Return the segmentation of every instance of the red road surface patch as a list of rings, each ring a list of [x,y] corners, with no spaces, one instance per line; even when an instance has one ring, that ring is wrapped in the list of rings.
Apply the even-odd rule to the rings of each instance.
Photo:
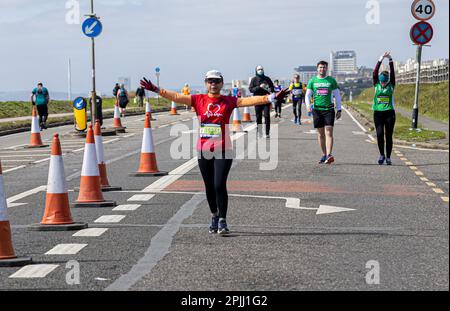
[[[227,190],[231,192],[272,193],[276,194],[283,193],[337,193],[358,195],[403,196],[431,195],[426,187],[420,186],[385,185],[384,187],[380,187],[380,192],[366,191],[350,191],[347,189],[337,187],[326,183],[302,181],[275,181],[255,180],[239,181],[230,179],[227,183]],[[203,181],[197,180],[178,180],[165,189],[168,191],[204,191],[204,185]]]

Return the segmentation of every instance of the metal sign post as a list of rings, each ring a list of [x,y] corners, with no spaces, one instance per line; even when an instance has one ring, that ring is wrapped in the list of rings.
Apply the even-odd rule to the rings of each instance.
[[[99,19],[94,12],[94,0],[91,0],[91,14],[88,14],[89,18],[85,20],[82,26],[83,33],[87,36],[91,38],[92,46],[91,50],[92,70],[92,85],[90,110],[91,120],[91,125],[95,124],[96,116],[95,107],[92,106],[96,104],[97,95],[96,94],[96,81],[95,76],[96,78],[95,53],[95,37],[99,36],[103,28],[101,23]]]
[[[412,129],[416,131],[418,127],[419,105],[420,81],[421,62],[422,54],[422,46],[430,42],[433,36],[433,29],[431,25],[424,21],[431,19],[435,13],[435,6],[432,0],[415,0],[411,6],[411,12],[414,18],[421,21],[412,26],[410,33],[411,40],[417,45],[416,60],[418,65],[417,66],[416,83],[415,96],[412,114]]]
[[[159,85],[160,69],[161,68],[157,67],[155,68],[155,72],[157,80],[157,86],[159,90],[160,85]],[[159,108],[159,94],[157,94],[157,104]]]

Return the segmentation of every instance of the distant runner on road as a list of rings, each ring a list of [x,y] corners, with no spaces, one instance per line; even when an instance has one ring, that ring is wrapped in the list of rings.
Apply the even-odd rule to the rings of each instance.
[[[300,82],[300,78],[299,74],[294,74],[293,81],[290,85],[289,89],[291,92],[291,98],[293,103],[294,123],[295,124],[301,125],[302,107],[302,103],[304,94],[303,92],[304,86],[303,88],[303,83]]]
[[[227,234],[229,231],[226,220],[228,204],[228,197],[226,185],[228,174],[232,165],[232,150],[231,140],[227,130],[230,117],[236,107],[254,106],[272,103],[277,99],[283,97],[288,93],[287,89],[269,95],[238,98],[231,96],[225,96],[220,93],[224,84],[223,76],[219,71],[211,70],[206,73],[204,82],[209,94],[183,95],[163,89],[160,89],[147,79],[141,80],[141,86],[148,90],[159,94],[168,100],[194,107],[200,124],[197,147],[198,155],[198,163],[205,186],[207,199],[212,215],[212,221],[209,229],[209,233]]]
[[[382,165],[385,160],[387,165],[392,165],[391,154],[393,146],[393,134],[396,120],[395,116],[394,103],[395,75],[394,64],[390,52],[385,52],[379,59],[375,67],[373,74],[373,84],[375,89],[372,109],[374,112],[374,121],[376,129],[378,146],[380,154],[378,161],[378,164]],[[389,62],[390,72],[384,71],[379,74],[379,70],[384,58],[388,58]]]
[[[319,162],[320,163],[330,164],[334,162],[334,158],[332,152],[334,140],[333,135],[333,130],[335,119],[339,119],[341,116],[341,98],[337,82],[335,79],[327,75],[328,65],[327,61],[320,61],[317,66],[318,75],[311,78],[307,85],[306,101],[307,109],[313,113],[313,123],[318,132],[318,141],[323,154]],[[314,108],[311,107],[311,99],[314,98]],[[335,100],[335,105],[333,102],[333,97]]]
[[[47,129],[47,125],[46,124],[48,116],[48,103],[50,102],[50,98],[49,93],[47,88],[43,87],[43,83],[38,83],[37,88],[32,89],[31,99],[32,105],[36,105],[37,110],[39,117],[39,121],[40,129]]]

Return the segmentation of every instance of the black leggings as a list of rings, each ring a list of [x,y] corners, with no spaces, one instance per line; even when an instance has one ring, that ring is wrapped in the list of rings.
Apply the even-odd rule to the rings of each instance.
[[[44,105],[36,105],[37,111],[38,111],[39,119],[39,124],[44,123],[46,123],[48,116],[48,108],[47,104],[42,104]]]
[[[276,101],[275,104],[275,112],[279,115],[281,115],[282,107],[282,103],[284,102],[280,101]]]
[[[256,117],[256,121],[258,125],[257,131],[261,131],[262,120],[263,112],[264,112],[265,123],[266,129],[266,134],[269,135],[270,133],[270,108],[271,108],[270,104],[266,104],[268,105],[261,105],[255,106]]]
[[[384,155],[388,158],[390,158],[393,146],[393,135],[395,123],[395,110],[388,110],[386,111],[374,111],[374,121],[376,129],[377,135],[378,146],[380,155]],[[385,137],[386,139],[386,154],[385,151]]]
[[[232,159],[227,158],[217,159],[213,157],[212,159],[207,159],[202,156],[202,157],[198,159],[199,168],[202,175],[206,190],[206,196],[212,214],[216,214],[218,211],[219,218],[226,218],[228,205],[228,196],[226,184],[229,172],[232,165]]]
[[[302,103],[301,99],[294,99],[293,102],[293,111],[295,118],[297,118],[301,119],[302,113]]]

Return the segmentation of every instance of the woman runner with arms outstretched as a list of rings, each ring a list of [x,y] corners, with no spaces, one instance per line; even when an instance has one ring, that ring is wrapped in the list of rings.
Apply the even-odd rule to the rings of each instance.
[[[235,108],[240,107],[261,105],[272,103],[285,97],[288,93],[288,88],[284,89],[277,93],[273,93],[269,95],[238,98],[231,96],[224,96],[220,94],[224,84],[223,76],[219,71],[211,70],[206,73],[204,81],[209,94],[184,95],[158,88],[150,81],[144,78],[141,82],[141,86],[150,91],[154,92],[171,101],[193,107],[200,123],[199,136],[197,146],[199,167],[205,186],[207,199],[212,215],[212,221],[209,229],[210,233],[229,234],[226,220],[228,203],[228,197],[226,183],[232,163],[232,149],[231,140],[226,129],[229,123],[230,116]]]

